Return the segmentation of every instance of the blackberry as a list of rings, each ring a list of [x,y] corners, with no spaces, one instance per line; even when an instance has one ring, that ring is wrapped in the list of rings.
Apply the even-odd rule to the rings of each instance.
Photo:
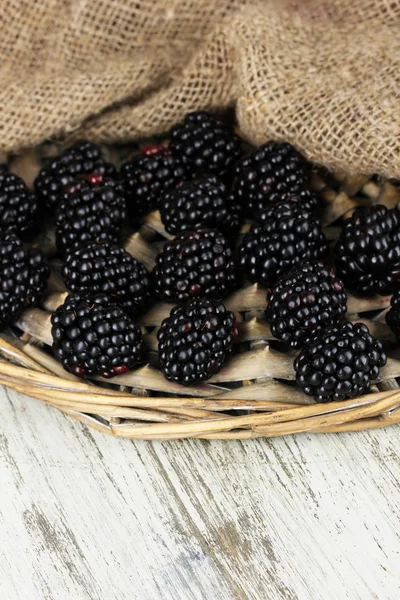
[[[306,343],[316,329],[320,329],[337,322],[345,315],[347,298],[343,284],[336,276],[333,270],[320,263],[303,263],[298,267],[282,277],[268,293],[268,302],[266,316],[274,336],[294,348],[298,348]]]
[[[245,236],[239,250],[240,265],[248,278],[252,282],[268,286],[291,269],[303,262],[317,260],[323,255],[327,247],[326,238],[317,220],[295,203],[286,202],[274,205],[260,214],[259,219]]]
[[[59,251],[73,250],[89,241],[100,242],[117,242],[124,222],[126,213],[125,192],[122,182],[96,175],[96,176],[76,183],[65,191],[56,211],[56,243]]]
[[[126,189],[128,209],[134,222],[146,213],[158,208],[160,196],[184,180],[189,178],[188,170],[178,156],[173,155],[171,151],[161,145],[147,147],[136,157],[122,166],[120,173]]]
[[[398,342],[400,342],[400,290],[396,290],[393,295],[391,299],[391,305],[390,309],[386,314],[386,322],[387,324],[395,335]]]
[[[183,122],[177,125],[171,130],[169,147],[175,155],[180,157],[184,164],[188,166],[191,171],[200,174],[204,173],[222,175],[226,174],[231,168],[241,155],[241,142],[239,137],[225,124],[206,112],[201,111],[190,113],[186,116]]]
[[[382,205],[378,205],[368,208],[359,208],[355,210],[352,216],[344,221],[342,230],[334,251],[335,264],[337,272],[349,289],[364,294],[372,293],[389,294],[400,287],[400,213],[398,209],[389,209]]]
[[[159,344],[158,349],[161,369],[166,379],[184,385],[190,385],[206,380],[219,371],[231,351],[238,337],[234,314],[226,309],[220,300],[203,299],[191,299],[186,305],[173,308],[168,318],[163,321],[157,335]]]
[[[216,297],[220,298],[232,291],[236,284],[235,267],[232,250],[225,236],[216,230],[202,229],[195,232],[185,232],[179,235],[173,240],[166,243],[162,251],[157,257],[153,275],[156,293],[159,298],[168,302],[182,302],[197,296],[204,297]]]
[[[288,143],[270,141],[259,148],[251,155],[243,158],[237,165],[235,170],[234,193],[238,203],[244,207],[252,214],[256,215],[266,209],[272,204],[283,201],[294,200],[305,209],[309,211],[315,210],[319,203],[317,196],[309,189],[310,174],[308,164],[302,155],[297,152],[295,148]]]
[[[0,169],[0,231],[7,233],[12,231],[21,234],[32,226],[37,216],[38,208],[38,204],[34,193],[30,191],[23,180],[16,175],[7,171]]]
[[[81,377],[99,375],[108,378],[127,373],[143,362],[145,350],[141,332],[122,308],[116,305],[104,294],[85,296],[72,294],[67,296],[63,304],[56,309],[51,318],[53,343],[53,353],[67,371]]]
[[[34,182],[35,190],[38,197],[46,207],[52,209],[56,207],[65,186],[71,185],[76,179],[79,176],[95,173],[105,176],[115,176],[116,171],[114,166],[105,161],[100,148],[95,144],[88,141],[81,141],[67,149],[59,156],[53,159],[45,166],[40,171]]]
[[[380,342],[371,336],[367,326],[361,323],[352,324],[348,322],[344,322],[315,332],[308,343],[294,361],[297,382],[306,394],[314,396],[318,402],[326,402],[336,400],[343,400],[359,396],[366,393],[370,390],[371,382],[378,378],[380,367],[385,365],[387,359]]]
[[[38,304],[45,289],[47,280],[49,276],[49,269],[40,252],[34,249],[26,250],[19,239],[15,234],[0,234],[0,329],[16,320],[24,309]]]
[[[190,182],[186,182],[167,193],[160,203],[160,213],[167,232],[174,235],[184,231],[193,231],[202,227],[216,228],[228,233],[235,232],[239,226],[239,217],[234,205],[230,203],[225,185],[212,176]]]
[[[133,257],[121,246],[114,244],[92,242],[66,254],[62,270],[62,276],[69,291],[83,295],[104,293],[116,304],[120,305],[129,315],[134,316],[150,303],[151,296],[150,292],[151,286],[150,276],[144,265]]]

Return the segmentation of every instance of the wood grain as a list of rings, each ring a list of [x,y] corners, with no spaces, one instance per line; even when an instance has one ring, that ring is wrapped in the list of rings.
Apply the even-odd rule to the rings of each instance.
[[[300,435],[268,440],[143,442],[114,439],[89,429],[53,408],[0,387],[0,406],[3,428],[0,434],[0,481],[2,500],[0,504],[0,597],[6,600],[112,599],[125,600],[394,600],[400,596],[399,556],[400,552],[400,426],[351,434]]]

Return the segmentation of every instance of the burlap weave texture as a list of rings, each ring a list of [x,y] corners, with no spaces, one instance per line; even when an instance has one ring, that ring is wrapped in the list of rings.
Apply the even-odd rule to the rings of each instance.
[[[187,112],[201,108],[218,109],[235,104],[240,127],[246,137],[257,144],[272,138],[290,140],[311,159],[333,169],[350,172],[377,173],[392,177],[400,177],[400,0],[263,0],[63,0],[3,0],[0,15],[1,80],[0,93],[0,152],[14,151],[53,136],[87,137],[99,141],[122,141],[140,138],[166,130]]]

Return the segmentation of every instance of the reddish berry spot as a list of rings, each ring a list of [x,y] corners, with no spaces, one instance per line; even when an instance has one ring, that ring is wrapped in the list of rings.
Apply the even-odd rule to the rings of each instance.
[[[110,378],[114,377],[114,374],[109,372],[105,372],[101,373],[101,375],[103,378],[111,379]]]
[[[218,361],[214,360],[211,360],[208,366],[209,370],[209,372],[213,373],[219,370],[219,365]]]
[[[201,289],[201,286],[198,284],[192,284],[189,288],[189,293],[194,296],[196,296],[200,293]]]
[[[129,370],[127,366],[125,365],[121,365],[112,368],[113,373],[117,375],[121,375],[126,374]]]
[[[81,377],[85,376],[86,372],[86,369],[81,365],[72,365],[70,369],[70,371],[74,374],[79,377]]]
[[[232,331],[232,335],[234,344],[238,344],[239,342],[239,332],[238,328],[236,324],[235,323]]]
[[[392,272],[392,276],[396,279],[400,279],[400,269],[398,270],[396,270]]]
[[[157,145],[151,145],[144,148],[142,152],[143,152],[143,154],[147,156],[151,156],[160,152],[164,150],[166,148],[161,144]]]
[[[96,185],[102,183],[103,179],[103,175],[100,173],[90,173],[92,174],[84,175],[81,177],[85,179],[91,184]]]

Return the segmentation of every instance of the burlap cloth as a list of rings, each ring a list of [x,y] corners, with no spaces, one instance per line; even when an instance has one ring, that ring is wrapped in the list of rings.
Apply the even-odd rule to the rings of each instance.
[[[311,159],[336,170],[400,176],[400,0],[266,0],[262,3],[248,0],[2,0],[0,15],[1,78],[0,93],[0,152],[16,150],[54,136],[85,137],[100,141],[118,141],[141,138],[167,129],[187,112],[202,108],[215,109],[235,105],[239,124],[245,136],[257,144],[271,138],[290,140]]]

